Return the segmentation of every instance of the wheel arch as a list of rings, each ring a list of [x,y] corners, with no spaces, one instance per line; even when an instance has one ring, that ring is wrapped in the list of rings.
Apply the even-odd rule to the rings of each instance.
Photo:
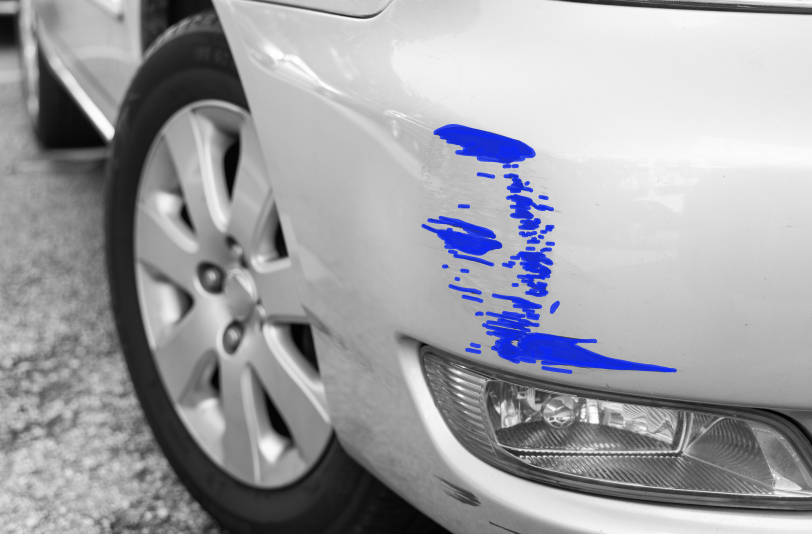
[[[188,17],[205,11],[214,9],[211,0],[141,0],[141,35],[142,51],[146,51],[153,42],[167,29],[174,24]]]

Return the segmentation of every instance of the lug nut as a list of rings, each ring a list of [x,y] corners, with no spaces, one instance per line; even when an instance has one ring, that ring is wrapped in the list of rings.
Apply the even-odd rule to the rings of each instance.
[[[241,265],[245,266],[246,263],[245,258],[244,249],[232,237],[227,237],[227,243],[231,254]]]
[[[233,354],[239,345],[243,336],[243,327],[238,323],[233,323],[227,327],[223,335],[223,344],[224,348],[228,354]]]
[[[223,274],[221,270],[215,266],[203,264],[199,267],[198,272],[199,279],[202,286],[205,290],[211,293],[218,293],[222,291],[223,283]]]

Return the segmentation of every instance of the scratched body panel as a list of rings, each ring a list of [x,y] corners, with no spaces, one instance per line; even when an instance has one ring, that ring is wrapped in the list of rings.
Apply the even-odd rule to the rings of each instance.
[[[374,18],[358,20],[251,2],[214,2],[227,29],[258,127],[294,262],[300,267],[303,302],[318,323],[317,342],[335,429],[351,455],[449,527],[474,532],[490,521],[516,531],[590,532],[596,518],[616,518],[605,523],[610,532],[651,532],[647,519],[672,514],[674,532],[717,529],[721,532],[803,531],[808,514],[700,511],[585,496],[519,480],[467,456],[436,414],[415,354],[418,341],[490,366],[550,381],[644,396],[803,411],[812,405],[806,330],[812,319],[811,211],[812,131],[806,97],[812,87],[812,74],[780,54],[781,49],[794,49],[794,59],[812,55],[797,36],[812,31],[811,17],[640,9],[537,0],[511,3],[397,0]],[[434,131],[454,123],[520,140],[536,152],[517,170],[554,209],[538,215],[552,230],[551,271],[543,298],[515,289],[517,271],[500,265],[528,245],[510,214],[504,177],[498,194],[481,161],[461,155]],[[537,333],[597,342],[581,347],[610,359],[674,370],[655,372],[574,366],[571,375],[543,369],[540,362],[514,363],[498,355],[475,300],[461,298],[451,263],[466,283],[486,295],[507,294],[543,303]],[[453,257],[436,231],[462,229],[438,217],[453,218],[490,231],[501,246],[482,254],[494,267]],[[474,493],[483,504],[460,514],[435,477]],[[516,312],[511,300],[491,299],[489,312]],[[500,483],[517,490],[509,500],[499,493]],[[554,510],[538,510],[538,502],[555,502]],[[771,36],[754,44],[754,33]]]
[[[812,255],[803,253],[812,236],[812,192],[807,179],[812,157],[805,109],[790,110],[770,97],[789,92],[800,96],[812,83],[809,73],[793,72],[780,61],[755,62],[770,51],[755,49],[751,78],[764,80],[752,88],[764,109],[752,110],[742,89],[723,95],[721,88],[732,86],[728,67],[752,22],[738,14],[677,12],[539,2],[521,4],[526,19],[511,18],[490,1],[447,7],[442,25],[431,21],[442,14],[417,2],[403,1],[370,20],[355,20],[279,7],[238,3],[234,19],[252,60],[241,67],[244,77],[258,79],[247,90],[281,95],[251,102],[263,119],[261,131],[287,214],[306,259],[308,297],[323,301],[311,309],[328,315],[351,295],[370,322],[338,318],[346,338],[391,329],[457,353],[471,341],[492,345],[438,269],[447,259],[442,242],[420,227],[430,218],[454,213],[461,201],[477,204],[475,223],[493,230],[507,251],[522,245],[502,196],[493,194],[489,179],[476,176],[483,163],[455,155],[457,149],[432,133],[444,124],[457,123],[519,139],[533,147],[537,156],[522,163],[522,173],[556,208],[546,217],[555,227],[554,271],[548,300],[562,302],[559,312],[543,317],[544,332],[574,338],[597,338],[601,355],[680,369],[669,375],[584,370],[556,380],[674,398],[799,409],[812,404],[805,376],[811,369],[804,330],[812,319]],[[586,58],[579,38],[552,27],[551,19],[579,19],[605,46]],[[790,29],[812,21],[778,14],[769,18],[781,46],[793,46]],[[514,276],[494,268],[473,280],[484,290],[499,292]],[[653,26],[671,39],[670,44],[639,49],[637,40]],[[704,51],[702,24],[728,36],[724,43]],[[477,359],[512,370],[517,369],[486,349]],[[508,27],[512,36],[523,36],[532,45],[517,49],[503,36]],[[593,11],[622,11],[624,16],[594,22]],[[521,373],[551,378],[536,365],[519,364]],[[707,83],[697,89],[686,76],[701,70]],[[765,373],[782,382],[781,388],[762,388]],[[671,93],[683,95],[667,107],[657,103]],[[603,85],[589,91],[590,78]],[[340,234],[323,231],[326,222]],[[609,78],[607,60],[617,72]],[[490,49],[480,44],[487,34]]]

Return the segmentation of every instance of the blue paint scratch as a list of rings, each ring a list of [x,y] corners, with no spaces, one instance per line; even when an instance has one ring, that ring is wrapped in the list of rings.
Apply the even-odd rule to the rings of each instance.
[[[476,311],[475,316],[488,316],[483,325],[488,336],[496,338],[491,349],[501,357],[512,362],[541,363],[542,370],[568,374],[573,372],[560,366],[601,369],[666,372],[676,372],[673,368],[633,362],[607,357],[581,347],[580,344],[597,343],[595,339],[574,339],[539,332],[532,330],[539,327],[541,304],[523,297],[493,293],[490,298],[510,301],[515,311],[488,312]],[[538,214],[555,211],[552,206],[536,202],[522,193],[533,193],[530,180],[523,181],[517,171],[502,175],[507,181],[509,216],[518,222],[518,235],[526,240],[525,249],[510,256],[510,261],[500,263],[503,267],[511,269],[518,263],[522,272],[516,275],[520,283],[511,283],[512,287],[526,286],[525,295],[534,298],[542,298],[548,295],[548,280],[552,274],[553,261],[548,255],[555,243],[543,239],[556,228],[551,224],[543,224]],[[450,124],[437,129],[434,133],[449,144],[462,147],[455,154],[474,157],[479,161],[501,163],[504,169],[519,169],[518,162],[535,157],[536,153],[531,147],[518,140],[460,125]],[[491,267],[495,264],[479,257],[503,247],[492,230],[457,219],[442,216],[427,222],[438,225],[445,225],[452,228],[436,228],[423,223],[422,227],[434,233],[444,241],[445,248],[453,257],[477,262]],[[449,284],[449,288],[462,292],[462,299],[483,303],[483,299],[469,294],[482,295],[480,290]],[[480,354],[480,345],[472,342],[465,351]],[[556,300],[549,308],[550,314],[554,314],[561,304]],[[478,171],[477,176],[493,179],[496,175]],[[549,201],[549,195],[537,195],[539,200]],[[469,209],[469,204],[458,204],[458,208]],[[545,246],[537,250],[542,241]]]
[[[482,293],[481,291],[473,288],[467,288],[458,286],[451,284],[450,283],[448,287],[457,291],[475,294],[476,295],[481,295]]]
[[[426,224],[421,225],[425,229],[431,231],[444,241],[446,250],[456,258],[464,259],[492,266],[494,264],[483,259],[474,257],[469,255],[481,256],[493,250],[502,248],[502,243],[495,239],[494,232],[484,227],[453,218],[441,216],[436,219],[428,219],[429,223],[446,225],[458,228],[464,231],[458,232],[452,228],[438,229]]]
[[[433,133],[450,144],[463,147],[455,154],[466,156],[475,156],[479,161],[488,162],[497,162],[507,164],[522,161],[528,158],[535,157],[536,153],[532,148],[520,141],[489,132],[454,124],[450,124],[437,129]]]
[[[561,373],[568,374],[572,374],[572,370],[556,368],[542,365],[542,370]]]

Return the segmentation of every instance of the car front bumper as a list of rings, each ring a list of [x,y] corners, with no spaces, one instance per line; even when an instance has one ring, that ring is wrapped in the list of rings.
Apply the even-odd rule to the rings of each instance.
[[[721,534],[810,532],[812,513],[673,505],[599,496],[547,486],[506,473],[477,459],[456,440],[435,405],[419,360],[419,345],[406,339],[377,347],[396,356],[388,366],[349,350],[319,331],[317,339],[322,371],[331,385],[328,395],[337,433],[344,447],[370,471],[422,511],[455,533],[468,533],[631,534],[712,532]]]
[[[534,378],[619,394],[800,413],[812,407],[807,331],[812,319],[812,209],[812,110],[809,106],[812,16],[714,12],[623,7],[540,0],[429,3],[398,0],[376,17],[361,20],[242,0],[217,0],[262,142],[292,257],[301,270],[302,297],[318,333],[318,351],[336,432],[347,450],[388,485],[454,532],[804,532],[812,529],[812,514],[667,505],[600,497],[552,488],[510,475],[473,458],[452,436],[432,402],[417,356],[421,342],[477,362]],[[515,221],[506,215],[504,187],[478,175],[483,163],[460,155],[433,132],[446,124],[462,124],[521,140],[534,148],[537,156],[521,163],[520,171],[556,209],[541,216],[555,227],[554,265],[545,306],[560,300],[558,312],[543,315],[542,331],[564,337],[597,339],[601,355],[675,369],[676,374],[577,368],[571,375],[552,374],[533,363],[514,364],[496,355],[473,305],[447,286],[454,281],[441,266],[463,267],[422,224],[437,216],[462,217],[493,230],[507,250],[516,250]],[[487,294],[510,291],[514,273],[473,266],[466,282]],[[464,351],[471,341],[483,346],[481,355]],[[472,208],[462,216],[457,204],[470,201]]]

